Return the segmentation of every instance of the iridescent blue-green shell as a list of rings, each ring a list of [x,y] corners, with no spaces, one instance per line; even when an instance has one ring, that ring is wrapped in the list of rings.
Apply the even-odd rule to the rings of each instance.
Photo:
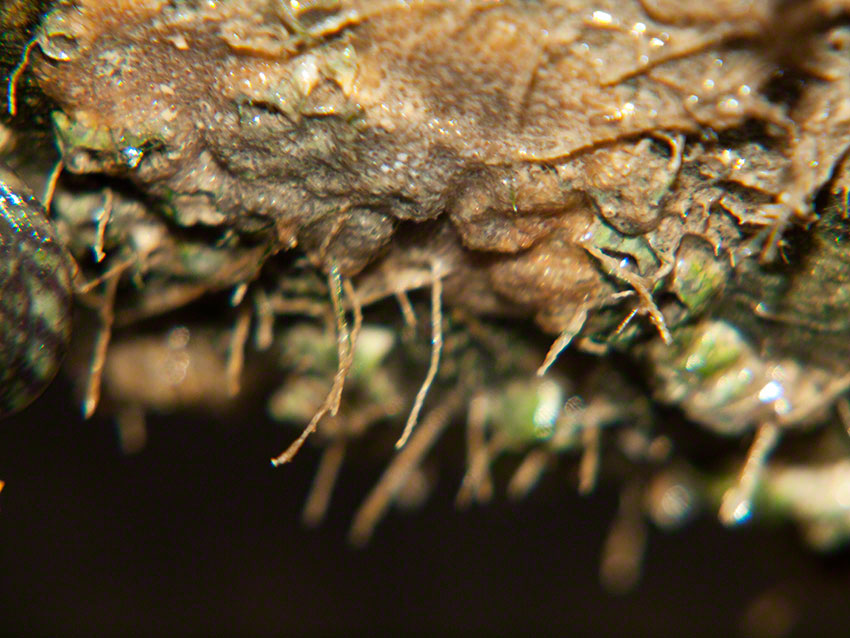
[[[25,407],[39,395],[54,377],[66,351],[71,333],[71,314],[72,290],[68,255],[55,238],[53,229],[42,207],[36,198],[8,168],[0,165],[0,417],[15,412]]]

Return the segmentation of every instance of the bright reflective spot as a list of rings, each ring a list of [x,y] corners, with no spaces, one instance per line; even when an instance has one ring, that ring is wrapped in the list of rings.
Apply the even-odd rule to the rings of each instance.
[[[778,381],[770,381],[761,389],[758,395],[759,400],[764,403],[769,403],[781,398],[784,393],[784,388]]]
[[[720,518],[723,523],[730,526],[742,524],[750,518],[752,514],[752,504],[749,498],[742,496],[738,488],[734,487],[727,491],[724,497],[720,512]]]
[[[602,25],[608,25],[612,23],[612,15],[604,11],[597,10],[593,12],[592,17],[592,21],[597,24]]]
[[[547,436],[554,432],[554,426],[564,400],[562,388],[557,382],[550,380],[546,380],[539,385],[537,393],[538,399],[538,403],[533,416],[533,420],[538,436]]]
[[[142,157],[143,153],[141,150],[135,147],[126,147],[121,150],[121,153],[126,163],[129,168],[135,168],[139,163]]]

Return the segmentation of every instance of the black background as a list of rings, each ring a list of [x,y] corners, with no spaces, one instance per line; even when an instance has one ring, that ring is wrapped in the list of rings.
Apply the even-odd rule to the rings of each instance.
[[[760,597],[777,598],[794,610],[793,635],[846,635],[850,622],[850,561],[845,554],[824,558],[805,551],[790,528],[725,530],[707,516],[674,535],[651,531],[643,579],[634,593],[612,596],[598,584],[598,565],[603,539],[616,508],[617,492],[605,486],[587,500],[576,495],[574,484],[552,476],[524,503],[510,503],[501,495],[491,506],[455,513],[452,500],[460,478],[459,463],[444,463],[436,491],[418,513],[391,512],[365,550],[352,550],[344,541],[351,515],[382,469],[381,464],[353,462],[345,467],[326,523],[317,530],[302,529],[298,517],[319,456],[309,445],[290,466],[273,470],[267,460],[292,438],[293,432],[265,421],[260,410],[233,418],[151,418],[149,444],[143,453],[126,458],[117,451],[111,422],[104,417],[82,422],[60,381],[33,407],[0,425],[0,478],[7,483],[0,497],[0,625],[8,635],[230,635],[387,633],[461,635],[536,633],[578,635],[723,636],[760,634],[744,631],[746,615]]]

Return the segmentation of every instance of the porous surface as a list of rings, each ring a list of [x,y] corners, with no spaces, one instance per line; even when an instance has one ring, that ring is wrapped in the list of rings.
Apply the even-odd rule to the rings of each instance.
[[[615,288],[583,244],[626,255],[643,278],[656,279],[667,273],[679,241],[694,226],[675,222],[696,207],[708,216],[703,235],[729,223],[722,213],[707,213],[721,199],[721,182],[746,181],[754,161],[772,162],[777,167],[734,197],[738,222],[759,218],[760,205],[783,201],[799,204],[811,196],[812,185],[796,186],[788,109],[767,99],[761,90],[778,71],[769,49],[756,61],[750,46],[774,26],[771,3],[710,3],[694,16],[640,3],[503,2],[337,2],[302,5],[296,13],[277,2],[168,3],[149,0],[143,3],[77,3],[50,13],[39,31],[35,65],[41,87],[63,109],[53,116],[66,170],[126,177],[158,200],[163,211],[179,225],[235,230],[239,243],[260,242],[270,253],[299,246],[317,265],[354,276],[393,248],[393,236],[402,222],[451,221],[453,242],[479,259],[471,267],[445,263],[443,273],[488,280],[495,295],[486,305],[505,312],[521,306],[551,331],[564,331],[579,308],[604,307]],[[723,144],[683,146],[685,138],[737,127],[754,118],[769,126],[774,136],[707,180],[702,167],[729,149]],[[639,236],[660,247],[641,257],[596,239],[614,229],[617,238]],[[701,173],[699,195],[684,188],[689,173]]]

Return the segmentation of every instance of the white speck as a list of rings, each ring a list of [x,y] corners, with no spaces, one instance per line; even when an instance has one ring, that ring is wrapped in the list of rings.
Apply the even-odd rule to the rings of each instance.
[[[750,501],[745,499],[742,499],[735,508],[732,514],[733,522],[737,524],[742,523],[750,517],[751,512]]]
[[[770,381],[761,389],[758,395],[759,400],[764,403],[770,403],[782,397],[784,393],[784,388],[778,381]]]
[[[657,37],[653,37],[650,41],[649,43],[651,47],[655,48],[659,48],[663,46],[665,44],[663,40]]]
[[[597,24],[602,25],[610,25],[612,22],[612,15],[604,11],[597,10],[592,13],[592,21]]]
[[[631,32],[636,36],[641,35],[645,32],[647,27],[643,22],[638,22],[633,25]]]
[[[719,515],[720,520],[724,525],[731,526],[738,525],[746,521],[751,516],[751,512],[752,505],[749,497],[741,491],[738,485],[727,490],[722,499]]]
[[[126,163],[129,168],[135,168],[139,163],[143,154],[140,149],[133,147],[125,147],[120,151]]]
[[[707,78],[703,81],[702,85],[704,89],[708,91],[712,90],[715,86],[715,83],[713,79]]]
[[[11,191],[6,191],[4,188],[4,196],[12,201],[13,205],[17,206],[21,206],[24,204],[24,200],[19,196],[15,193]]]

